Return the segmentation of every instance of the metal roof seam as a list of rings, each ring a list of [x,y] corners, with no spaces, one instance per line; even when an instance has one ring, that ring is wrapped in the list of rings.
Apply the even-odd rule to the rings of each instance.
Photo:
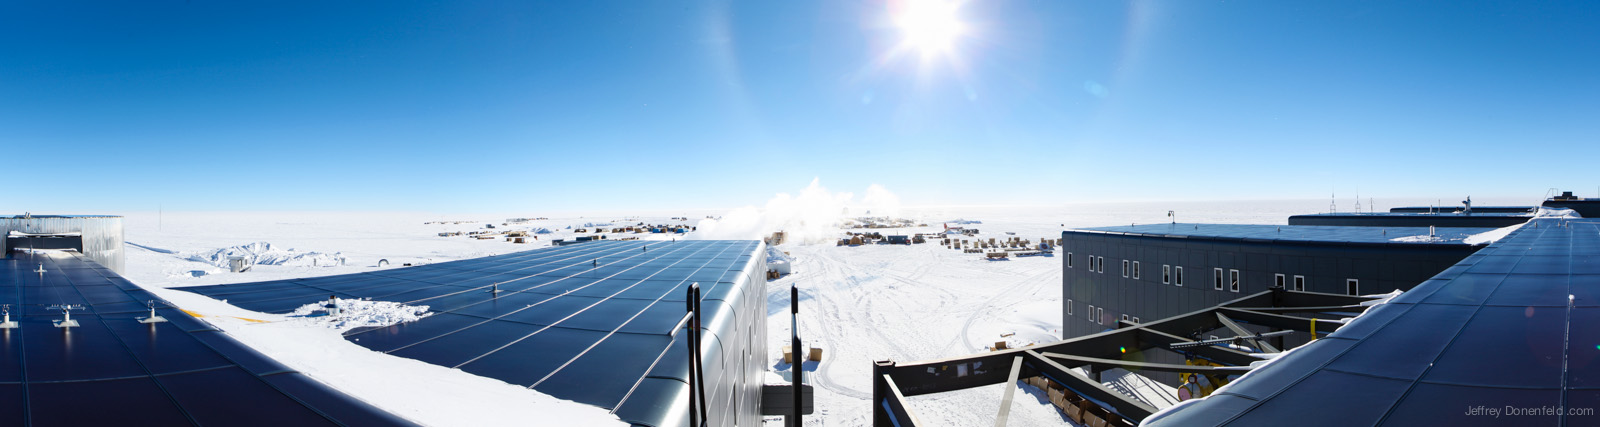
[[[588,308],[598,304],[598,302],[560,319],[553,323],[515,340],[454,366],[456,368],[469,364],[484,357],[502,350],[548,329],[580,313]],[[544,303],[569,294],[574,291],[589,287],[602,282],[606,279],[621,273],[618,272],[589,284],[568,291],[560,295],[554,296],[523,308],[509,311],[494,318],[497,319],[529,309]],[[666,253],[669,255],[683,249],[674,248]],[[656,255],[652,260],[661,258],[667,255]],[[639,266],[634,266],[622,271],[628,271]],[[576,276],[568,276],[558,280],[563,280]],[[463,328],[450,333],[458,332],[467,328]],[[640,254],[645,254],[649,252],[643,252]],[[549,284],[539,285],[544,286]]]
[[[432,297],[420,299],[405,303],[408,304],[414,304],[434,299],[476,291],[484,290],[496,285],[510,283],[519,281],[534,277],[542,276],[550,271],[542,272],[506,281],[496,282],[489,285],[485,285],[471,288],[456,292]],[[585,258],[592,258],[589,256],[574,256],[547,263],[539,264],[509,271],[500,273],[501,274],[552,264],[557,262]],[[530,288],[516,291],[511,293],[517,293],[545,286],[556,282],[551,282]],[[623,253],[632,247],[616,249],[613,253]],[[586,254],[592,254],[600,250],[594,250]],[[581,261],[572,265],[582,265]],[[483,269],[470,271],[471,272],[479,272]],[[628,259],[639,255],[635,255],[624,259]]]
[[[150,378],[155,385],[190,423],[199,426],[199,422],[189,410],[183,406],[162,381],[156,378],[153,371],[149,367],[128,345],[121,337],[113,332],[112,335],[127,354],[128,358],[138,365],[145,374],[144,376]],[[71,287],[88,306],[88,299],[74,281],[69,277],[64,276],[67,282],[67,286]],[[96,320],[109,331],[111,327],[104,316],[95,315]],[[128,292],[123,289],[124,294]]]
[[[329,422],[338,425],[345,425],[341,421],[308,402],[270,382],[264,380],[265,376],[288,374],[300,374],[296,370],[281,370],[262,373],[251,372],[236,360],[233,355],[218,349],[208,342],[197,340],[199,344],[205,346],[233,365],[214,368],[209,370],[221,370],[231,367],[238,367],[246,372],[255,380],[284,397],[299,404],[307,410]],[[147,374],[168,397],[179,410],[195,425],[202,425],[185,406],[181,404],[169,390],[161,377],[192,372],[175,372],[168,375],[156,375],[149,368],[132,350],[122,336],[113,334],[130,356]],[[129,289],[121,289],[125,295],[137,301],[137,297],[132,294]],[[106,318],[102,316],[96,316],[105,327],[110,328]],[[170,307],[175,307],[169,302],[157,297],[160,302]],[[102,270],[95,270],[104,279],[109,279]],[[81,292],[74,284],[74,289],[79,291],[81,297]],[[208,370],[199,370],[193,372],[203,372]]]
[[[1418,384],[1424,383],[1423,379],[1431,372],[1438,363],[1440,359],[1453,346],[1467,328],[1465,327],[1481,312],[1484,305],[1480,303],[1470,316],[1463,321],[1461,328],[1457,329],[1451,338],[1445,345],[1441,347],[1439,352],[1410,385],[1390,405],[1383,415],[1378,418],[1377,423],[1381,424],[1386,420],[1393,415],[1395,410],[1399,407],[1399,403],[1409,396],[1415,391]],[[1530,228],[1524,227],[1512,232],[1506,241],[1509,242],[1515,241],[1509,238],[1523,233]],[[1544,231],[1538,228],[1532,228],[1542,235]],[[1519,257],[1516,263],[1520,264],[1523,259]],[[1497,289],[1503,282],[1503,281],[1495,285]],[[1425,304],[1425,301],[1419,301],[1419,304]],[[1485,296],[1485,303],[1489,297]]]
[[[673,289],[669,289],[653,301],[643,309],[635,313],[621,324],[592,344],[532,384],[527,388],[533,388],[553,376],[572,363],[583,356],[606,340],[639,316],[643,314],[644,310],[648,308],[668,296]],[[612,297],[635,287],[652,277],[660,273],[661,269],[656,271],[644,279],[637,280],[634,284],[620,290],[607,297],[554,323],[557,323],[573,317],[583,312],[608,300]],[[696,271],[703,269],[712,262],[708,258]],[[684,260],[681,259],[670,265],[676,265]],[[719,253],[726,252],[728,247],[724,247]],[[698,253],[706,250],[703,248],[695,252]],[[648,374],[647,370],[644,374]]]
[[[442,334],[386,351],[386,353],[391,353],[436,339],[499,319],[508,315],[523,311],[524,310],[535,307],[565,295],[570,294],[570,290],[559,295],[552,296],[520,309],[515,310],[490,318],[484,321],[465,326]],[[566,276],[551,282],[538,285],[530,288],[509,292],[508,295],[520,293],[540,288],[563,281],[574,276]],[[452,313],[471,306],[485,303],[490,301],[484,301],[456,308],[441,313]],[[458,364],[453,367],[459,367],[484,356],[482,355],[466,362]],[[644,252],[640,254],[631,256],[624,259],[629,259],[648,253]],[[600,282],[598,281],[577,289],[580,289]]]

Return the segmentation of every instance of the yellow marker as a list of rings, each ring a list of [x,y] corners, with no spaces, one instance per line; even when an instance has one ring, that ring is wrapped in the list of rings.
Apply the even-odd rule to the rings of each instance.
[[[1316,332],[1316,324],[1317,318],[1312,318],[1310,322],[1310,333],[1314,341],[1318,339]]]
[[[233,316],[225,316],[233,318],[250,322],[259,323],[273,323],[270,321],[261,320],[255,319],[245,318]],[[207,317],[199,313],[183,309],[179,309],[183,312],[197,318],[202,318]]]

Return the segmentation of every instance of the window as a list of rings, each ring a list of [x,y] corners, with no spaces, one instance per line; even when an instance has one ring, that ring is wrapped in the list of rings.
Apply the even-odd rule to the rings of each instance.
[[[1171,284],[1171,265],[1162,265],[1162,284]]]
[[[1124,322],[1131,322],[1130,316],[1126,314],[1122,314],[1124,315],[1121,315],[1121,320]]]
[[[1121,267],[1122,265],[1122,277],[1126,278],[1129,277],[1129,260],[1122,260]]]
[[[1347,279],[1347,295],[1359,295],[1359,283],[1358,279]]]
[[[1136,324],[1141,323],[1141,321],[1139,317],[1133,317],[1132,320],[1132,322]]]
[[[1095,261],[1095,257],[1091,255],[1087,257],[1089,264],[1088,268],[1092,273],[1095,269],[1096,264]]]
[[[1100,273],[1104,273],[1104,268],[1105,260],[1103,256],[1099,256],[1101,257],[1097,257],[1098,269],[1096,270]]]
[[[1285,275],[1283,274],[1275,274],[1274,278],[1275,280],[1275,287],[1280,288],[1285,288],[1286,290]]]
[[[1098,323],[1103,325],[1104,316],[1103,307],[1096,309],[1096,313],[1097,323]]]
[[[1068,315],[1072,315],[1073,311],[1072,307],[1073,305],[1073,301],[1069,298],[1066,303],[1066,314]]]
[[[1306,281],[1304,276],[1300,275],[1294,275],[1293,278],[1293,286],[1295,291],[1305,291],[1305,287]]]
[[[1219,268],[1214,268],[1214,290],[1223,290],[1223,269]]]
[[[1092,305],[1088,305],[1087,308],[1086,317],[1088,317],[1091,322],[1095,322],[1094,316],[1096,308]]]
[[[1239,270],[1234,269],[1230,269],[1229,277],[1230,279],[1230,291],[1235,293],[1240,292],[1240,275]]]
[[[1141,278],[1141,269],[1139,261],[1133,261],[1132,265],[1133,267],[1132,278],[1136,280]]]
[[[1067,268],[1073,268],[1073,258],[1072,260],[1073,255],[1071,252],[1067,252],[1066,257],[1066,264]]]
[[[1184,281],[1183,278],[1183,267],[1179,266],[1175,266],[1175,275],[1174,277],[1176,286],[1183,286]]]

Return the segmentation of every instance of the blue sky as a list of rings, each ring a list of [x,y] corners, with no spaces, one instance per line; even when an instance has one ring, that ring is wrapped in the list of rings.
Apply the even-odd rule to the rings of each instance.
[[[1592,195],[1600,181],[1591,160],[1600,152],[1600,12],[1596,3],[1181,1],[972,1],[955,10],[962,29],[945,50],[907,52],[898,3],[823,0],[802,2],[105,2],[7,2],[0,7],[0,143],[12,184],[0,191],[0,211],[299,210],[544,211],[711,208],[760,204],[779,191],[796,191],[817,177],[829,188],[860,193],[870,184],[884,185],[908,204],[1055,204],[1099,201],[1324,198],[1332,191],[1379,197],[1541,197],[1550,186]]]

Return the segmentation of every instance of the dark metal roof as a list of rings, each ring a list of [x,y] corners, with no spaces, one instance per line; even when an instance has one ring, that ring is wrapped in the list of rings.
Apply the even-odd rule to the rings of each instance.
[[[1409,207],[1399,207],[1391,208],[1388,212],[1395,213],[1450,213],[1462,209],[1460,206],[1413,206]],[[1486,213],[1529,213],[1537,209],[1537,206],[1472,206],[1473,214]]]
[[[1272,225],[1208,224],[1177,223],[1173,224],[1149,224],[1075,229],[1067,230],[1066,233],[1092,233],[1197,239],[1276,241],[1311,242],[1331,242],[1361,244],[1399,244],[1464,245],[1462,239],[1474,234],[1490,231],[1495,228],[1452,228],[1437,230],[1435,234],[1441,239],[1429,241],[1418,239],[1394,240],[1414,236],[1426,236],[1430,233],[1427,227],[1386,227],[1307,226]]]
[[[365,347],[534,388],[546,394],[611,409],[625,421],[653,425],[670,424],[674,406],[687,406],[679,397],[687,377],[687,347],[680,323],[686,312],[686,290],[691,283],[700,283],[709,338],[730,353],[735,352],[727,341],[744,339],[732,328],[764,324],[763,254],[760,241],[598,241],[491,257],[358,274],[231,285],[185,288],[253,311],[284,312],[331,295],[427,305],[433,314],[418,321],[382,328],[352,331],[345,338]],[[742,318],[739,312],[758,311],[761,319]],[[755,298],[756,304],[741,302],[741,298]]]
[[[1504,227],[1524,223],[1533,216],[1529,213],[1480,213],[1475,210],[1473,214],[1445,213],[1430,214],[1426,213],[1332,213],[1297,215],[1290,216],[1287,222],[1291,225],[1320,226],[1410,227],[1417,227],[1494,228]]]
[[[54,218],[122,218],[122,215],[14,215],[7,217],[0,217],[0,219],[31,219]]]
[[[1384,212],[1366,213],[1346,212],[1303,214],[1295,216],[1329,216],[1352,217],[1531,217],[1534,213],[1528,210],[1511,212],[1481,210],[1475,207],[1471,214],[1448,211],[1435,213],[1421,212]]]
[[[1561,208],[1574,210],[1577,214],[1586,218],[1600,218],[1600,199],[1590,198],[1574,198],[1561,200],[1553,199],[1547,200],[1540,205],[1546,208]]]
[[[25,254],[0,261],[0,303],[10,304],[11,319],[20,327],[0,330],[0,402],[0,425],[408,425],[412,424],[327,387],[260,354],[76,252]],[[71,313],[78,327],[56,328],[52,321],[64,318],[52,305],[82,305]],[[164,323],[142,324],[136,318],[150,316],[146,301],[152,301]]]
[[[1600,420],[1594,409],[1600,405],[1600,220],[1539,218],[1393,300],[1375,308],[1330,336],[1305,346],[1250,374],[1210,397],[1145,421],[1149,425],[1280,425],[1286,422],[1334,423],[1340,425],[1597,425]]]

